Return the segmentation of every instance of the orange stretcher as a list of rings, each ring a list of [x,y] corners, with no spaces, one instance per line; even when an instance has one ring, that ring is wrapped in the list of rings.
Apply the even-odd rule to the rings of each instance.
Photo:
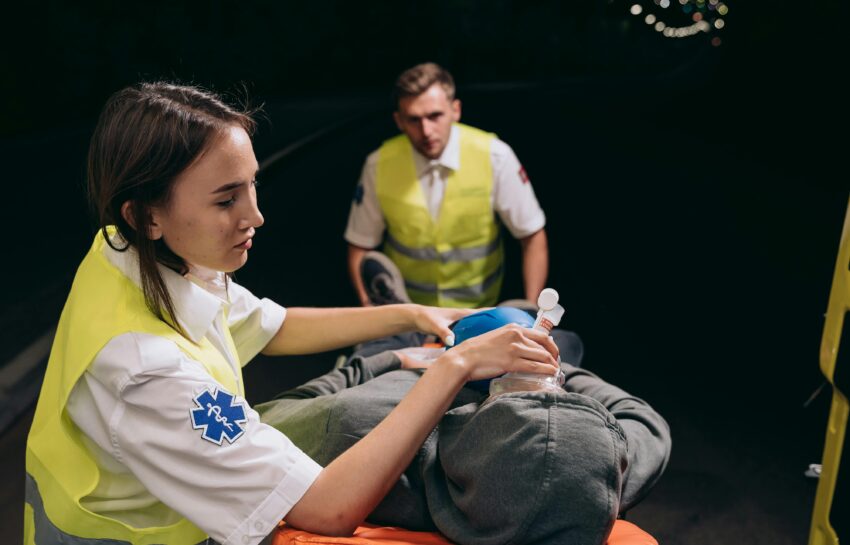
[[[288,527],[282,523],[277,529],[272,541],[272,545],[303,545],[307,544],[324,545],[455,545],[436,532],[417,532],[394,527],[383,527],[368,525],[359,526],[352,537],[339,537],[325,536]],[[657,540],[634,524],[624,520],[617,520],[605,545],[658,545]]]

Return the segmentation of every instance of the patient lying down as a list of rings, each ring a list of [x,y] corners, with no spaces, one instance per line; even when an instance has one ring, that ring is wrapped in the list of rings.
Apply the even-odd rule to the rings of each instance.
[[[639,502],[659,479],[667,463],[671,446],[668,424],[646,402],[584,370],[562,362],[563,382],[555,387],[535,381],[515,381],[495,396],[474,388],[463,388],[398,482],[367,519],[371,522],[417,530],[438,530],[456,544],[496,545],[505,543],[576,544],[603,544],[616,518]],[[353,356],[347,364],[256,407],[265,422],[279,429],[319,463],[325,465],[364,436],[395,407],[420,376],[423,370],[403,368],[403,355],[388,351],[368,357]]]

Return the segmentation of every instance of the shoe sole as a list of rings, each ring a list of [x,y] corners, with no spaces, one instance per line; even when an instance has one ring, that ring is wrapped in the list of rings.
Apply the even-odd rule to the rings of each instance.
[[[405,283],[403,278],[396,264],[389,259],[386,255],[380,252],[370,251],[364,254],[363,260],[367,259],[372,259],[378,262],[389,273],[394,285],[402,287],[402,291],[398,294],[403,303],[411,303],[411,300],[406,292]],[[361,268],[360,272],[362,279],[363,274],[361,261]]]

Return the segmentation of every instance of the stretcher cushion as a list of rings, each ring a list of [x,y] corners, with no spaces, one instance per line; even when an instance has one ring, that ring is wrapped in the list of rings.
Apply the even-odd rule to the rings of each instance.
[[[433,532],[416,532],[393,527],[382,527],[367,525],[360,526],[351,537],[337,537],[325,536],[291,528],[281,524],[277,530],[271,545],[300,545],[307,544],[330,545],[454,545],[439,533]],[[634,524],[623,520],[617,520],[605,545],[658,545],[657,540]]]

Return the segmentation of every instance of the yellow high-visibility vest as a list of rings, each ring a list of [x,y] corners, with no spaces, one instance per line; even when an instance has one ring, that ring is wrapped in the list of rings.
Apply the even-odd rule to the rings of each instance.
[[[411,299],[417,303],[447,307],[475,307],[496,305],[501,287],[503,251],[500,236],[500,228],[492,208],[493,178],[490,150],[494,135],[462,124],[458,124],[460,140],[460,168],[449,175],[439,216],[436,221],[431,217],[415,169],[412,144],[404,134],[385,141],[379,150],[376,172],[376,194],[388,228],[383,250],[399,267]]]
[[[215,380],[230,392],[243,396],[241,369],[238,377],[219,351],[205,338],[198,344],[193,343],[148,310],[141,289],[108,261],[104,253],[106,242],[100,231],[78,270],[60,319],[27,443],[26,458],[27,477],[24,534],[24,545],[57,543],[93,545],[101,541],[112,544],[116,540],[134,545],[195,545],[206,541],[205,533],[186,519],[165,527],[134,528],[120,521],[88,511],[79,501],[96,488],[101,477],[97,461],[82,442],[83,435],[65,411],[66,402],[75,384],[102,348],[114,337],[131,331],[157,335],[173,341],[189,357],[201,363]],[[225,329],[225,340],[233,354],[237,354],[230,333]]]

